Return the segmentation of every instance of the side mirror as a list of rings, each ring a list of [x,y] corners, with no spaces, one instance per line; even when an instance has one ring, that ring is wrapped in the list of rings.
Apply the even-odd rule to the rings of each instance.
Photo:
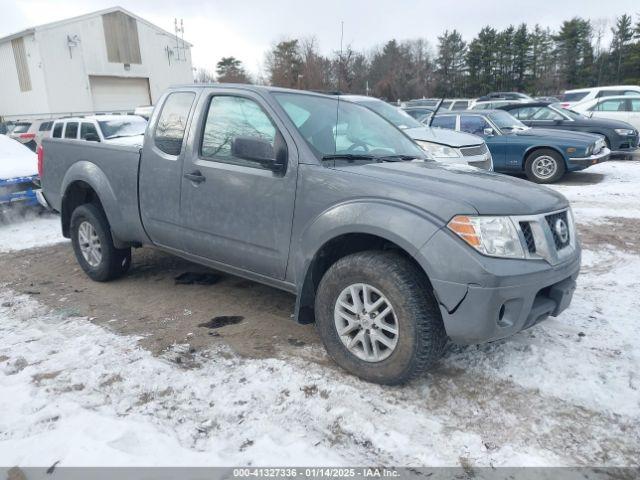
[[[236,137],[232,140],[231,149],[231,153],[234,157],[257,162],[265,167],[277,172],[285,170],[286,165],[286,146],[284,152],[279,148],[275,149],[268,141],[254,137]],[[276,141],[276,145],[280,142]]]
[[[100,142],[100,139],[98,135],[93,133],[87,133],[83,138],[83,140],[93,142]]]
[[[494,131],[493,128],[484,128],[483,133],[483,135],[488,136],[492,136],[494,135]]]

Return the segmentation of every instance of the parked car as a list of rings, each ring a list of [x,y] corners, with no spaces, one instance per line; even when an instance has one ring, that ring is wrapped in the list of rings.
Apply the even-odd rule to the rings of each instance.
[[[527,126],[561,130],[579,131],[601,135],[605,138],[607,148],[616,153],[629,153],[638,149],[638,132],[631,124],[621,121],[602,118],[592,118],[577,112],[562,108],[559,104],[552,104],[548,102],[534,102],[523,104],[512,104],[500,108],[507,111]],[[638,115],[640,118],[640,97],[636,100],[638,107]]]
[[[489,101],[478,101],[474,102],[470,109],[473,110],[493,110],[499,108],[503,106],[510,105],[516,103],[522,103],[520,102],[515,102],[512,100],[493,100]]]
[[[54,122],[53,129],[51,137],[99,142],[103,142],[127,145],[142,145],[143,138],[147,125],[147,120],[137,115],[94,115],[83,117],[71,117],[59,119]]]
[[[5,135],[0,134],[0,212],[15,206],[34,206],[38,204],[36,196],[37,184],[37,161],[36,156],[29,148]]]
[[[571,107],[579,103],[601,98],[606,97],[626,95],[632,95],[630,96],[640,95],[640,86],[628,85],[620,85],[618,86],[607,86],[566,90],[562,96],[561,101],[562,106],[566,108]]]
[[[558,98],[554,96],[537,96],[539,97],[534,97],[534,100],[540,102],[559,103],[562,101]]]
[[[8,134],[9,137],[21,143],[26,146],[31,150],[35,152],[39,143],[43,136],[47,135],[51,128],[51,121],[42,119],[40,120],[28,120],[15,122],[13,128]]]
[[[473,101],[468,99],[445,99],[440,106],[440,110],[467,110],[470,106]]]
[[[475,136],[459,133],[455,133],[431,128],[417,121],[401,109],[376,98],[356,95],[341,95],[339,98],[360,104],[372,110],[390,122],[410,137],[423,149],[439,162],[457,164],[466,164],[487,170],[493,170],[492,161],[490,152],[482,138]]]
[[[136,107],[134,111],[134,115],[137,115],[142,117],[146,120],[148,121],[153,111],[153,106],[138,106],[140,107]]]
[[[426,98],[421,99],[414,99],[404,102],[403,106],[408,107],[435,107],[440,101],[440,99]]]
[[[525,173],[530,180],[539,183],[552,183],[557,181],[568,171],[577,171],[608,159],[611,151],[606,147],[604,138],[594,134],[528,127],[506,111],[498,110],[472,111],[439,114],[438,112],[431,125],[483,136],[492,154],[495,171],[514,174]]]
[[[429,118],[433,115],[435,108],[423,107],[404,107],[403,110],[409,115],[419,122],[424,124],[428,123]]]
[[[603,119],[609,119],[627,123],[627,130],[632,126],[636,130],[634,134],[637,139],[637,130],[640,129],[640,96],[612,96],[610,97],[599,98],[579,103],[571,107],[575,111],[594,118]]]
[[[51,138],[43,140],[43,185],[46,199],[61,215],[62,233],[70,238],[78,263],[91,279],[105,281],[124,275],[131,263],[131,247],[150,245],[210,267],[296,293],[295,319],[303,323],[314,322],[329,354],[341,367],[369,381],[386,384],[404,383],[430,367],[439,358],[447,337],[458,343],[474,344],[506,337],[565,310],[570,304],[580,266],[581,249],[568,201],[558,193],[515,178],[431,161],[416,144],[389,122],[362,105],[310,92],[246,85],[219,85],[176,86],[161,97],[146,134],[143,148]]]

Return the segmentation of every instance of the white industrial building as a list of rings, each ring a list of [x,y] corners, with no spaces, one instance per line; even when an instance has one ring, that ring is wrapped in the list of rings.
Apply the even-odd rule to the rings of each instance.
[[[0,117],[5,119],[46,118],[95,112],[131,111],[138,106],[153,104],[168,86],[193,82],[190,44],[120,7],[116,7],[24,30],[0,39]]]

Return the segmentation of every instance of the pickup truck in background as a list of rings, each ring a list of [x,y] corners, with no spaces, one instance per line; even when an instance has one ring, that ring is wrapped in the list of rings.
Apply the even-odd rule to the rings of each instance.
[[[368,108],[335,97],[300,91],[244,85],[192,85],[173,88],[164,94],[150,118],[142,148],[55,138],[44,140],[41,166],[44,195],[51,206],[61,213],[62,233],[71,238],[77,261],[90,278],[103,282],[123,275],[131,265],[131,248],[149,245],[198,263],[296,294],[295,319],[301,323],[315,322],[328,353],[342,367],[366,380],[386,384],[403,384],[437,361],[448,338],[459,343],[481,343],[510,336],[568,308],[580,267],[581,251],[570,206],[561,194],[528,182],[469,167],[434,163],[401,131]]]

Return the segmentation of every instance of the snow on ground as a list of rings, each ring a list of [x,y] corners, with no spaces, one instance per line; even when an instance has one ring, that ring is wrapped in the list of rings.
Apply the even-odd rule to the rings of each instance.
[[[445,465],[637,465],[640,446],[640,342],[640,255],[609,245],[584,251],[583,269],[571,308],[558,317],[504,341],[476,347],[453,347],[437,370],[403,389],[366,384],[334,367],[307,361],[302,356],[265,359],[241,359],[225,349],[195,353],[196,366],[175,363],[176,355],[188,354],[189,345],[176,345],[159,359],[137,345],[137,338],[117,335],[84,319],[52,313],[28,296],[18,296],[0,287],[0,465],[48,466],[59,460],[61,465],[377,465],[430,466]],[[554,186],[571,199],[578,223],[600,224],[605,216],[640,219],[640,162],[611,162],[587,170],[605,176],[599,184]],[[0,227],[0,245],[9,245],[8,234],[23,247],[30,243]],[[307,346],[307,357],[324,355],[319,347]]]
[[[51,214],[38,215],[30,210],[17,215],[7,215],[0,217],[0,253],[37,247],[58,243],[66,240],[62,235],[59,216]]]

